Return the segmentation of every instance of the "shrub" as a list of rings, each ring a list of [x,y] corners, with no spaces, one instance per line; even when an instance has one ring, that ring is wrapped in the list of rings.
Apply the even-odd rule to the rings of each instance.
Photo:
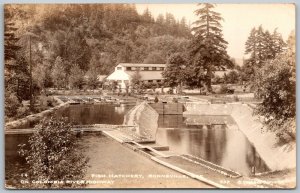
[[[157,103],[158,103],[159,100],[157,96],[155,96],[154,102]]]
[[[174,93],[172,88],[170,88],[167,92],[167,94],[173,94]]]
[[[21,104],[18,99],[16,95],[14,93],[7,91],[9,92],[5,92],[5,115],[8,117],[12,117],[16,116],[17,112],[17,110],[21,105]]]
[[[47,106],[49,107],[53,107],[54,106],[54,102],[53,99],[48,99],[47,102]]]
[[[178,103],[178,99],[174,97],[172,100],[172,102],[177,103]]]
[[[290,140],[295,140],[295,133],[292,132],[291,129],[295,130],[296,126],[295,126],[296,114],[296,68],[295,57],[287,52],[278,56],[273,60],[268,61],[256,74],[254,82],[255,82],[255,96],[262,98],[262,103],[257,106],[256,113],[260,115],[265,117],[265,123],[268,127],[269,130],[275,132],[280,139],[287,141],[287,136],[291,136]]]
[[[27,174],[28,174],[27,181],[38,180],[42,181],[46,180],[49,181],[53,180],[62,181],[69,180],[74,181],[83,179],[87,168],[88,159],[77,151],[76,135],[71,130],[71,125],[66,123],[66,119],[56,119],[52,117],[51,118],[43,119],[39,124],[35,126],[35,131],[28,141],[29,147],[24,144],[20,144],[19,154],[23,157],[25,157],[28,168]],[[64,188],[77,186],[79,185],[73,184],[59,183],[55,184],[48,183],[44,184],[30,184],[31,188]]]
[[[226,94],[228,91],[228,86],[225,84],[221,84],[219,92],[219,94]]]
[[[28,106],[20,106],[17,110],[16,117],[18,118],[22,118],[30,114],[30,110]]]
[[[233,94],[234,93],[234,89],[233,89],[227,86],[229,85],[225,84],[221,84],[219,92],[219,94]]]
[[[39,99],[39,104],[40,104],[38,108],[41,111],[48,109],[49,107],[53,107],[57,105],[57,104],[56,100],[52,97],[48,96],[49,97],[45,96],[40,96]]]
[[[233,98],[235,102],[238,102],[239,100],[238,96],[236,95],[235,94]]]
[[[230,71],[226,77],[227,78],[226,82],[229,83],[233,84],[238,83],[239,79],[239,75],[236,71],[232,70],[234,71]]]

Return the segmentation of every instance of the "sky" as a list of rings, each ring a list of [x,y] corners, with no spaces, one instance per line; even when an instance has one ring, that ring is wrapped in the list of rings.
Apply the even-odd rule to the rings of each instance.
[[[271,33],[276,27],[278,32],[282,34],[283,39],[286,41],[291,31],[295,29],[295,8],[293,4],[217,4],[215,10],[220,13],[224,19],[222,22],[224,39],[228,42],[227,52],[232,58],[241,59],[244,57],[244,46],[252,28],[261,25],[265,30],[269,30]],[[194,14],[194,10],[197,9],[197,4],[136,4],[137,11],[142,14],[147,7],[155,18],[160,14],[171,13],[179,20],[183,17],[187,18],[187,22],[194,22],[197,18]]]

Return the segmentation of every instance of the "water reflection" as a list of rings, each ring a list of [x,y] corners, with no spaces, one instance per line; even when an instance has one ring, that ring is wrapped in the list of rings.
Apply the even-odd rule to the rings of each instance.
[[[67,117],[69,121],[74,122],[72,123],[82,125],[93,124],[122,124],[123,122],[124,115],[126,112],[132,108],[132,106],[122,106],[118,107],[114,105],[108,104],[80,104],[78,105],[70,105],[69,107],[63,108],[57,111],[56,115],[59,116]]]
[[[61,117],[65,117],[71,122],[75,124],[83,125],[96,124],[123,124],[124,115],[134,106],[132,105],[124,105],[118,106],[111,104],[78,104],[76,105],[72,105],[61,108],[47,116],[54,116],[59,118]],[[25,123],[17,127],[16,129],[21,129],[32,128],[39,123],[39,120],[30,120]]]
[[[108,104],[80,104],[78,105],[72,105],[60,109],[55,112],[54,116],[61,117],[67,117],[69,121],[73,122],[75,124],[123,124],[124,115],[134,106],[125,105],[119,106]],[[19,183],[17,182],[13,182],[21,177],[15,177],[25,171],[26,173],[26,165],[25,159],[19,156],[18,151],[18,145],[27,143],[30,135],[18,134],[16,135],[5,135],[5,172],[6,178],[9,182],[7,183]],[[33,127],[37,122],[32,122],[21,127],[23,128]]]
[[[26,135],[22,134],[23,135],[5,135],[5,177],[6,181],[8,184],[13,183],[18,183],[20,178],[21,173],[22,173],[27,170],[26,169],[26,160],[23,158],[19,156],[18,152],[19,148],[18,145],[21,144],[26,144],[28,141],[30,135]]]
[[[185,125],[186,118],[177,115],[175,116],[169,115],[165,117],[160,116],[159,121],[159,129],[156,138],[158,143],[169,146],[171,150],[184,154],[190,154],[204,159],[232,170],[239,172],[244,175],[250,175],[254,166],[256,171],[257,172],[264,172],[269,170],[265,163],[259,156],[255,149],[244,135],[244,134],[237,129],[230,129],[225,126],[227,125]],[[173,124],[179,126],[172,128]],[[164,120],[168,118],[168,122]]]
[[[225,124],[233,122],[229,117],[218,117],[214,119],[213,117],[200,117],[186,118],[181,115],[166,115],[159,116],[158,123],[159,128],[156,137],[157,142],[163,145],[167,145],[174,151],[185,154],[189,154],[200,157],[229,169],[231,169],[245,175],[249,175],[254,166],[257,172],[263,172],[269,170],[264,162],[257,153],[254,147],[238,129],[227,128]],[[123,124],[124,115],[134,106],[118,106],[107,104],[80,104],[78,105],[73,105],[61,109],[56,112],[54,116],[63,117],[68,117],[68,119],[76,124],[95,124],[99,123],[108,124]],[[20,158],[17,152],[17,144],[24,143],[29,139],[27,135],[5,135],[5,169],[8,176],[11,173],[21,173],[17,168],[24,165],[24,160]],[[210,126],[211,123],[218,124]]]

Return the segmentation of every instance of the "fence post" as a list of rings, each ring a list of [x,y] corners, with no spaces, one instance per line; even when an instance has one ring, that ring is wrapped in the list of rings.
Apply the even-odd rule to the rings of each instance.
[[[162,114],[164,115],[164,104],[168,102],[163,101],[162,103],[163,107],[162,110],[163,108],[163,110]]]

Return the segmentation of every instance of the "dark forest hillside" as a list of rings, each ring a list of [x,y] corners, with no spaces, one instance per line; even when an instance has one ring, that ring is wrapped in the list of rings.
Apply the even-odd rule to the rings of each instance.
[[[139,16],[134,4],[90,4],[88,5],[26,5],[27,8],[18,9],[18,6],[8,6],[4,9],[6,13],[12,17],[6,17],[6,22],[12,21],[16,23],[16,27],[23,26],[23,28],[19,28],[17,33],[20,39],[17,43],[23,48],[19,51],[27,52],[27,46],[28,42],[25,37],[28,32],[33,33],[32,46],[34,47],[32,55],[34,68],[39,68],[46,65],[51,72],[58,57],[62,59],[62,64],[66,73],[69,74],[73,65],[78,65],[80,69],[86,72],[92,68],[100,74],[108,74],[118,62],[132,62],[139,63],[143,62],[160,63],[165,63],[170,53],[182,51],[186,46],[190,34],[190,30],[186,23],[184,18],[180,21],[176,21],[175,17],[169,13],[154,18],[147,9]]]

